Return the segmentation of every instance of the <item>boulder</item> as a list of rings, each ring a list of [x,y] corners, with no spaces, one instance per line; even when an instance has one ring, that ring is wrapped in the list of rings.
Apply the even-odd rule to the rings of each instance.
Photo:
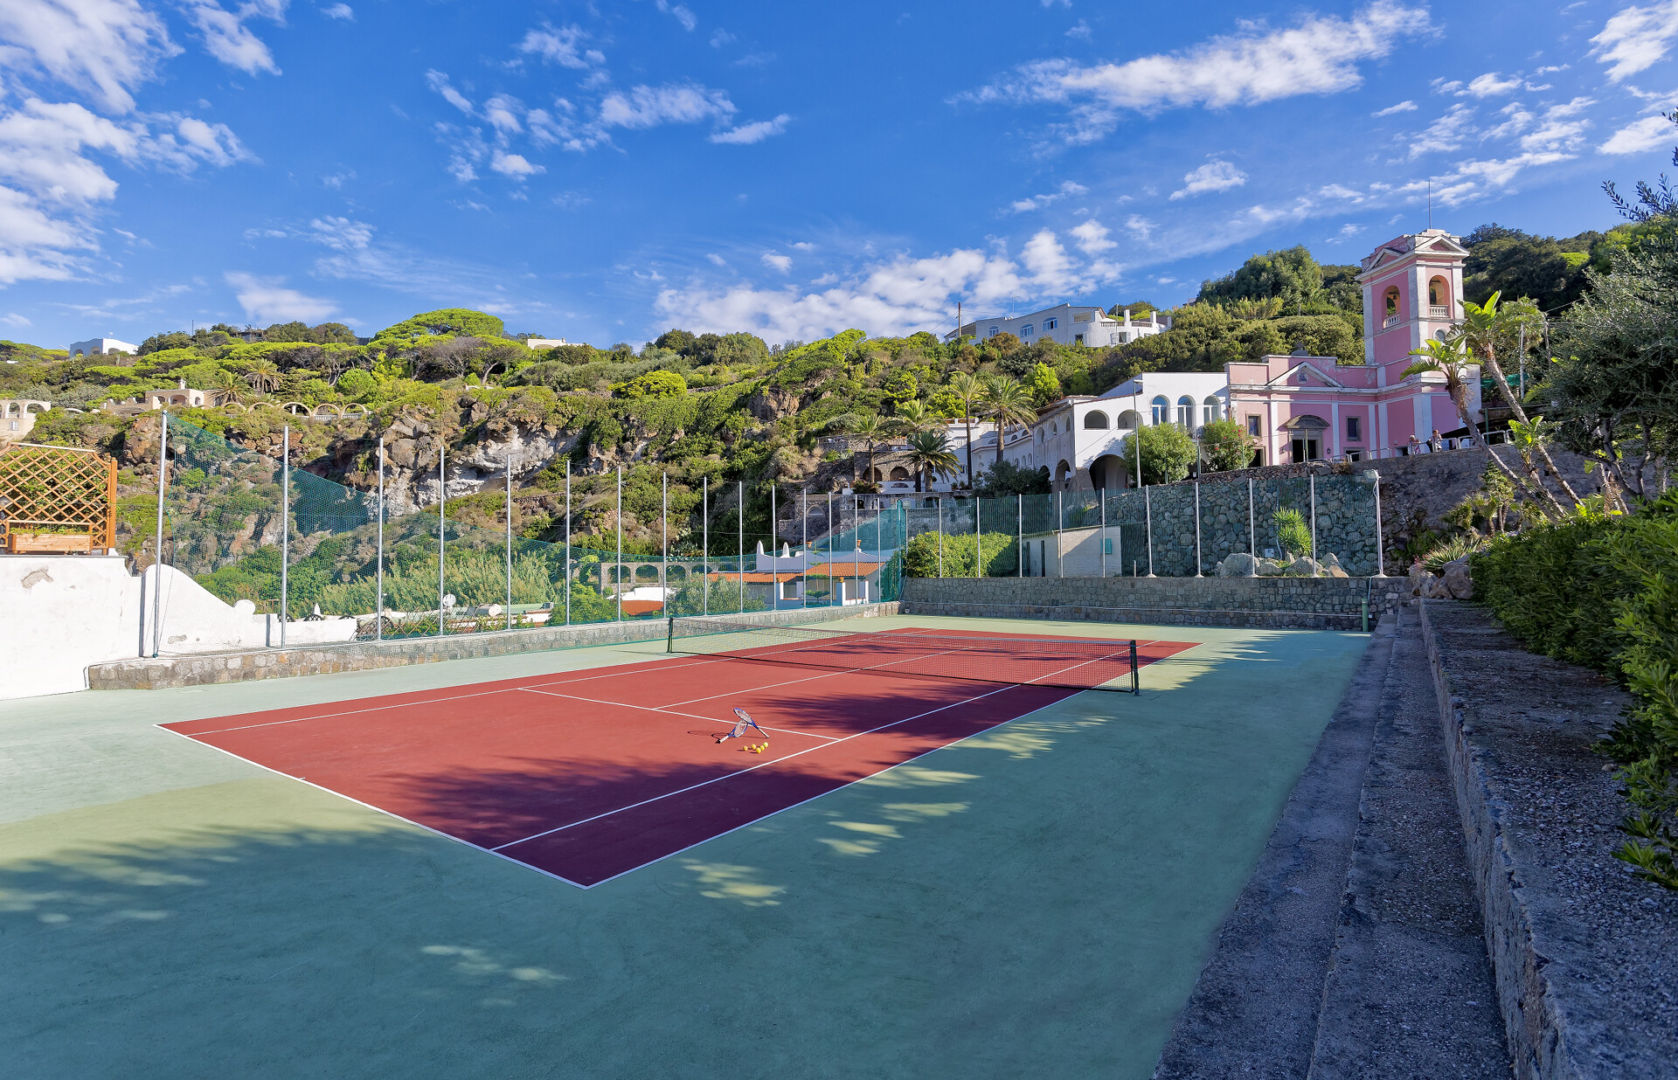
[[[1252,554],[1238,552],[1230,555],[1218,565],[1217,576],[1222,577],[1239,577],[1250,576],[1257,572],[1258,561]]]
[[[1468,565],[1467,558],[1462,558],[1446,564],[1441,583],[1445,591],[1450,598],[1461,600],[1473,599],[1473,584]]]
[[[1321,561],[1321,570],[1327,576],[1339,578],[1346,578],[1351,577],[1333,553],[1328,553]]]
[[[1321,567],[1319,563],[1307,556],[1301,556],[1288,565],[1285,572],[1290,576],[1318,576]]]
[[[1286,572],[1287,564],[1277,560],[1267,558],[1258,560],[1257,576],[1280,576]]]

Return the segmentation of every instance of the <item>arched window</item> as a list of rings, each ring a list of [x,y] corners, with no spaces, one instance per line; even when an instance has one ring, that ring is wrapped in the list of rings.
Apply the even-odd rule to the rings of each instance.
[[[1390,319],[1397,317],[1399,313],[1399,289],[1395,286],[1390,286],[1384,293],[1383,309],[1385,318]]]
[[[1192,397],[1185,395],[1178,399],[1178,410],[1177,421],[1179,426],[1185,429],[1190,429],[1194,426],[1195,412],[1195,402]]]
[[[890,478],[894,481],[907,481],[911,478],[907,469],[901,466],[896,466],[891,469]]]
[[[1211,423],[1220,418],[1221,403],[1216,396],[1208,396],[1203,403],[1203,424]]]
[[[1023,338],[1032,335],[1034,330],[1033,324],[1024,324],[1021,330],[1020,336]]]
[[[1433,318],[1450,318],[1453,314],[1451,302],[1451,289],[1446,279],[1441,276],[1435,276],[1429,281],[1428,290],[1429,316]]]
[[[1141,425],[1141,417],[1135,410],[1125,410],[1118,418],[1116,426],[1121,429],[1132,430]]]
[[[1152,399],[1151,406],[1152,417],[1151,423],[1155,425],[1163,424],[1169,422],[1170,404],[1169,399],[1162,395]]]
[[[1085,416],[1083,425],[1084,429],[1108,429],[1110,425],[1108,415],[1098,410],[1093,410]]]

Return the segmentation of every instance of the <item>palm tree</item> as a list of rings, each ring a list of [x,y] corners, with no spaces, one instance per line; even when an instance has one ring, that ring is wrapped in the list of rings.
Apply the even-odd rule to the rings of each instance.
[[[1501,328],[1499,310],[1500,292],[1494,292],[1483,305],[1464,301],[1465,321],[1459,331],[1469,353],[1483,363],[1504,401],[1517,421],[1523,424],[1531,423],[1523,406],[1510,388],[1496,355],[1497,337]],[[1580,504],[1580,498],[1557,468],[1542,440],[1533,439],[1529,448],[1542,457],[1549,475],[1555,478],[1567,496],[1576,506]]]
[[[867,454],[867,466],[866,479],[874,480],[875,446],[888,432],[888,424],[876,413],[865,413],[851,418],[846,428],[848,434],[862,438],[865,442]]]
[[[926,429],[932,418],[925,404],[918,400],[910,400],[898,404],[895,409],[892,426],[902,433],[912,435]]]
[[[915,469],[916,493],[922,491],[922,474],[929,474],[929,480],[939,473],[956,471],[958,460],[948,446],[948,437],[944,431],[920,430],[912,434],[909,439],[908,457]]]
[[[245,384],[240,378],[231,372],[221,369],[214,378],[213,383],[221,404],[236,403],[243,403]]]
[[[971,487],[975,482],[972,460],[972,423],[975,406],[981,402],[984,396],[984,386],[976,377],[965,371],[959,371],[949,378],[946,388],[961,403],[966,439],[965,450],[967,483]]]
[[[1400,378],[1406,378],[1413,374],[1436,372],[1444,376],[1448,393],[1465,427],[1471,431],[1476,429],[1468,411],[1468,380],[1474,377],[1475,360],[1469,351],[1464,335],[1458,334],[1443,340],[1431,339],[1410,354],[1418,359],[1403,371]],[[1535,488],[1559,514],[1562,509],[1558,500],[1538,480],[1535,469],[1529,467],[1529,483],[1525,485],[1509,466],[1499,457],[1487,441],[1485,448],[1490,459],[1512,484]]]
[[[996,424],[997,432],[996,461],[999,465],[1003,458],[1003,446],[1005,430],[1008,425],[1029,425],[1037,419],[1037,411],[1031,394],[1018,380],[1000,375],[992,375],[984,382],[984,397],[985,411]]]
[[[276,364],[265,356],[250,362],[245,379],[257,392],[270,392],[279,385],[281,374]]]

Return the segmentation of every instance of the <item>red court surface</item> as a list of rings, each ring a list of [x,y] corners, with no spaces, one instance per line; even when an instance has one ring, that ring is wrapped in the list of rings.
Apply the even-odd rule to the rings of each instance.
[[[1067,655],[1068,639],[907,630],[854,636],[832,643],[755,649],[741,656],[689,656],[411,693],[161,725],[169,730],[586,888],[1074,695],[1078,687],[1041,685],[1070,671],[1093,685],[1118,676],[1116,666]],[[744,749],[760,737],[715,741],[732,725],[735,706],[747,710],[771,736],[762,755]],[[1139,664],[1154,663],[1193,647],[1193,642],[1138,642]],[[988,670],[988,681],[967,669]]]

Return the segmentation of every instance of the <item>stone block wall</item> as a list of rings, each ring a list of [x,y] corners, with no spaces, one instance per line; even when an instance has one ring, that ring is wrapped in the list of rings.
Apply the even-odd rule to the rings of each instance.
[[[903,582],[902,614],[1027,618],[1217,626],[1357,630],[1373,627],[1381,616],[1408,602],[1408,581],[1396,578],[1028,578],[912,578]]]

